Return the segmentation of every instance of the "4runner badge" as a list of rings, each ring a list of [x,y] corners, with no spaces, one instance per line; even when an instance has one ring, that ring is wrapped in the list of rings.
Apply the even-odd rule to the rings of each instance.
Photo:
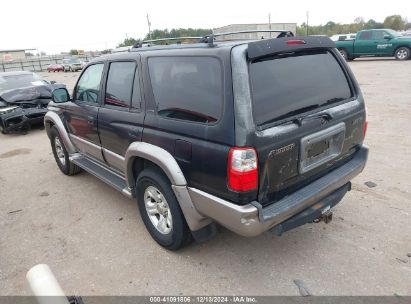
[[[286,146],[273,150],[271,153],[272,156],[278,155],[291,150],[294,149],[295,145],[293,142],[292,144],[290,144]]]

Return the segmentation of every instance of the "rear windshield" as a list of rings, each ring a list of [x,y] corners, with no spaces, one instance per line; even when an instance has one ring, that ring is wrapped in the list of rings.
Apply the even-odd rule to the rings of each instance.
[[[272,57],[254,62],[250,64],[250,73],[252,90],[253,106],[253,114],[257,125],[261,125],[276,122],[334,103],[346,100],[352,97],[352,93],[346,77],[343,71],[333,55],[327,51],[321,52],[314,52],[297,53],[286,57],[282,56]]]

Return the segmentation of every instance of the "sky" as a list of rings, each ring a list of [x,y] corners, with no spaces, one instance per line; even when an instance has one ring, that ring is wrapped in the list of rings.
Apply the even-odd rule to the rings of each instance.
[[[99,50],[116,47],[126,36],[135,38],[144,37],[148,31],[146,15],[149,14],[152,29],[178,28],[182,27],[205,28],[210,28],[239,23],[263,23],[268,22],[268,14],[271,13],[271,22],[294,22],[300,24],[305,22],[307,10],[309,14],[309,24],[316,25],[332,21],[339,23],[350,23],[357,17],[362,16],[365,20],[372,19],[382,22],[387,15],[399,14],[411,21],[411,1],[403,1],[392,3],[372,0],[354,1],[294,0],[290,1],[256,0],[219,1],[211,0],[204,1],[186,0],[165,1],[155,0],[138,1],[134,0],[97,1],[83,0],[33,0],[10,1],[6,0],[0,4],[1,19],[0,30],[0,50],[7,49],[32,48],[51,54],[73,49],[90,50]]]

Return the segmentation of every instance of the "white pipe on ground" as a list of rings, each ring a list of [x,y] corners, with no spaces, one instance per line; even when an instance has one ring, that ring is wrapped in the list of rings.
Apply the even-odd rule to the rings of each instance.
[[[29,270],[26,275],[27,280],[33,293],[37,299],[40,304],[69,304],[67,298],[48,265],[44,264],[38,264]]]

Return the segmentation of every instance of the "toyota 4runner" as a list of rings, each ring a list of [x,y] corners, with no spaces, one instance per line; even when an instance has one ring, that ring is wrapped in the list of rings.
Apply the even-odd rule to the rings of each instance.
[[[205,241],[216,233],[216,222],[240,235],[251,237],[269,230],[277,235],[303,224],[323,219],[327,222],[331,220],[331,210],[350,189],[352,179],[362,171],[366,163],[368,149],[363,143],[367,125],[363,96],[351,71],[331,40],[325,37],[286,37],[254,41],[217,41],[211,36],[198,43],[145,47],[136,47],[125,53],[109,55],[95,59],[84,68],[76,84],[71,98],[66,89],[55,90],[45,118],[45,126],[58,167],[65,175],[74,175],[82,169],[94,175],[130,198],[136,198],[142,219],[151,236],[162,246],[174,250],[186,245],[190,240]]]

